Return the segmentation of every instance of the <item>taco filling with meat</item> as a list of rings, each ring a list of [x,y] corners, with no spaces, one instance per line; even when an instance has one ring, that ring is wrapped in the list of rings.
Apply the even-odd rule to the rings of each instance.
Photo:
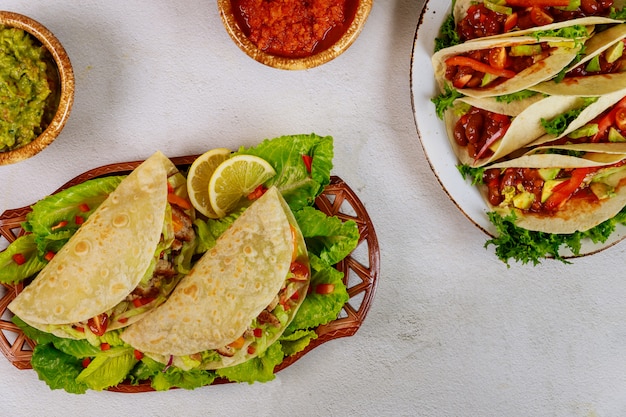
[[[185,180],[168,158],[158,151],[127,176],[78,229],[65,245],[56,253],[34,279],[11,303],[8,307],[14,314],[33,327],[66,338],[94,340],[108,331],[128,326],[162,303],[189,268],[195,246],[195,234],[192,228],[194,212],[186,198]]]
[[[523,35],[539,30],[551,30],[574,25],[592,25],[617,22],[611,18],[616,16],[616,11],[623,8],[623,0],[485,0],[481,1],[469,0],[456,0],[454,7],[454,14],[457,34],[462,42],[485,37]]]
[[[190,272],[180,283],[166,302],[141,320],[125,329],[121,336],[122,340],[149,357],[168,366],[172,365],[184,369],[216,369],[239,364],[262,354],[268,346],[280,336],[295,315],[307,292],[310,276],[307,249],[294,217],[284,200],[275,187],[271,188],[240,215],[232,225],[218,240],[215,246],[203,255]]]

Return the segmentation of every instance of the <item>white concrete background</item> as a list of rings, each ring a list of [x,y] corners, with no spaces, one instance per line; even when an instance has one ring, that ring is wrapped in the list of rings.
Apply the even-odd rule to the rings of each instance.
[[[547,416],[602,417],[626,415],[626,280],[623,275],[625,244],[565,265],[550,260],[536,267],[513,264],[510,270],[483,246],[487,237],[464,217],[441,189],[425,159],[413,120],[409,79],[412,42],[424,0],[377,0],[364,30],[354,45],[337,60],[309,71],[289,72],[268,68],[248,58],[230,40],[219,19],[215,1],[96,0],[3,0],[1,8],[29,15],[51,29],[64,44],[72,60],[77,79],[75,105],[65,130],[49,149],[26,162],[0,168],[0,211],[30,204],[78,174],[103,164],[145,158],[158,149],[171,156],[199,153],[213,147],[250,146],[268,138],[285,134],[314,132],[335,137],[335,173],[348,182],[362,199],[375,225],[381,248],[381,271],[378,289],[367,319],[356,335],[324,344],[265,384],[214,386],[196,390],[126,395],[108,392],[93,392],[80,396],[50,390],[32,371],[19,371],[0,357],[0,416],[8,416],[410,416]]]

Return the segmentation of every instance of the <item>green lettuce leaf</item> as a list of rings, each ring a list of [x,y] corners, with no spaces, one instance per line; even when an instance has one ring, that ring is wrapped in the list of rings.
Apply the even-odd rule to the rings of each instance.
[[[310,342],[318,337],[317,333],[313,330],[299,330],[294,332],[286,335],[284,333],[279,340],[281,344],[285,356],[290,356],[295,354],[305,349],[310,343]]]
[[[72,356],[59,351],[49,344],[37,344],[33,350],[31,365],[38,375],[39,379],[43,381],[52,389],[63,389],[70,393],[81,394],[86,392],[90,388],[87,384],[77,381],[77,377],[83,371],[82,361]]]
[[[267,350],[257,357],[238,365],[219,369],[215,372],[218,376],[226,378],[233,382],[246,382],[251,384],[255,382],[267,382],[275,379],[274,368],[283,361],[284,355],[280,342],[276,342],[269,346]]]
[[[259,156],[269,162],[278,174],[264,184],[269,187],[273,185],[277,187],[293,211],[312,205],[315,199],[330,182],[330,172],[332,168],[332,160],[334,155],[333,146],[333,138],[329,136],[322,137],[315,134],[308,135],[297,135],[283,136],[272,139],[267,139],[255,147],[246,149],[242,147],[234,154],[247,154]],[[312,157],[311,173],[309,173],[303,160],[303,154]]]
[[[94,390],[102,390],[117,385],[125,379],[128,374],[133,368],[137,362],[137,360],[134,355],[134,349],[131,347],[123,347],[113,347],[108,350],[99,352],[91,361],[87,367],[82,370],[80,374],[76,377],[76,382],[80,384],[85,384]]]
[[[357,247],[360,236],[356,222],[350,220],[343,222],[339,217],[330,217],[318,210],[312,207],[306,207],[294,213],[299,226],[305,239],[308,251],[312,252],[329,265],[334,265],[343,259]]]
[[[294,318],[286,330],[284,334],[290,334],[303,329],[311,329],[336,319],[344,305],[349,299],[346,287],[343,281],[343,273],[326,264],[313,254],[310,259],[313,272],[310,285],[312,291],[307,295]],[[318,294],[314,291],[317,285],[328,283],[334,285],[334,291],[329,294]]]
[[[191,370],[185,371],[179,368],[173,367],[169,367],[165,372],[161,371],[151,374],[151,387],[158,391],[164,391],[176,387],[186,389],[195,389],[213,383],[216,377],[214,372],[202,370]]]
[[[444,112],[449,108],[453,106],[454,102],[457,98],[463,97],[463,94],[446,83],[444,87],[444,92],[435,97],[430,100],[435,105],[436,113],[437,117],[443,120]]]
[[[27,234],[18,238],[7,247],[4,251],[0,252],[0,283],[11,284],[19,282],[37,273],[44,268],[47,263],[39,258],[34,234]],[[26,262],[19,266],[13,259],[15,254],[20,254],[25,258]]]

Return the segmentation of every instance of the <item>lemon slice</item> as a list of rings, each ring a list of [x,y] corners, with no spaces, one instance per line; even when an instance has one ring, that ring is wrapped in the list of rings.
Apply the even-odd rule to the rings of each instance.
[[[189,170],[187,178],[187,187],[190,200],[196,210],[209,218],[219,218],[212,207],[209,198],[208,184],[216,168],[223,162],[229,158],[231,151],[225,148],[218,148],[207,151],[197,158],[192,164]]]
[[[213,174],[209,182],[209,187],[208,191],[210,203],[215,213],[222,217],[242,205],[241,202],[253,191],[258,187],[276,174],[274,168],[266,161],[259,157],[251,155],[238,155],[230,158],[220,164]]]

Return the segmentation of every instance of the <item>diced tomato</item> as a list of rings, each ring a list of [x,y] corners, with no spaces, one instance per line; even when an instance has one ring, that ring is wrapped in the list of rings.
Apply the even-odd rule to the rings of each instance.
[[[504,26],[504,32],[506,33],[511,31],[517,26],[518,20],[518,16],[517,12],[511,13],[513,14],[508,15],[505,21]]]
[[[531,7],[535,6],[540,7],[548,7],[552,6],[561,7],[565,7],[569,5],[569,0],[506,0],[507,6],[520,7]]]
[[[335,288],[335,285],[331,283],[320,283],[322,284],[317,284],[315,288],[316,293],[321,295],[325,295],[329,294],[333,292]]]
[[[623,108],[619,108],[615,114],[615,123],[618,128],[623,131],[626,131],[626,108],[621,107]]]
[[[305,165],[308,173],[311,173],[312,164],[312,160],[313,158],[309,155],[302,155],[302,158]]]
[[[296,301],[299,299],[299,294],[296,290],[296,292],[294,292],[290,298],[291,300]]]
[[[580,186],[588,174],[598,169],[596,168],[578,168],[573,170],[570,179],[554,187],[553,192],[544,203],[544,208],[551,211],[556,210],[568,201],[569,199]]]
[[[173,193],[174,193],[174,188],[168,181],[167,186],[167,190],[168,194]]]
[[[121,317],[123,318],[119,318],[118,321],[119,322],[124,324],[124,323],[128,322],[128,318],[126,317]]]
[[[256,348],[254,346],[250,345],[247,349],[247,353],[251,355],[255,354],[256,350]]]
[[[84,333],[84,328],[82,327],[76,326],[72,327],[77,331],[82,332],[80,333]]]
[[[59,229],[68,225],[68,221],[64,220],[62,221],[61,221],[55,225],[51,227],[51,230],[55,230]]]
[[[185,210],[191,209],[191,205],[189,201],[181,197],[174,193],[168,193],[167,199],[169,203],[177,206]]]
[[[262,328],[255,328],[254,330],[253,328],[253,333],[256,338],[258,338],[262,337],[263,333],[263,332]]]
[[[102,313],[88,320],[87,324],[92,333],[93,333],[97,336],[102,336],[106,332],[108,325],[108,316],[106,313]]]
[[[137,308],[141,307],[153,301],[154,299],[155,298],[147,297],[144,297],[140,298],[136,298],[132,300],[133,305]]]
[[[289,278],[295,281],[306,281],[310,275],[309,268],[305,265],[299,262],[292,262],[290,266],[290,272],[294,275]]]
[[[507,53],[505,47],[496,47],[489,50],[488,59],[491,66],[495,68],[501,69],[506,67],[507,63]]]
[[[84,223],[85,219],[81,216],[75,216],[75,224],[78,225],[82,225]]]
[[[471,68],[474,70],[479,72],[492,74],[500,77],[507,78],[512,78],[517,74],[513,71],[501,68],[495,68],[489,65],[477,60],[470,58],[466,56],[454,56],[449,58],[445,60],[446,65],[451,66],[466,66]]]
[[[143,353],[140,351],[136,349],[134,351],[134,356],[137,360],[141,360],[143,357]]]
[[[552,16],[550,15],[540,7],[535,6],[531,8],[530,15],[531,19],[535,25],[540,26],[546,25],[552,23],[554,20]]]
[[[53,251],[49,251],[44,255],[44,259],[49,262],[50,261],[54,258],[55,254]]]
[[[85,203],[83,203],[79,205],[78,208],[81,212],[86,212],[90,211],[90,207]]]
[[[21,253],[17,253],[12,256],[12,260],[18,265],[23,265],[26,261],[26,260],[25,256]]]
[[[599,119],[598,124],[598,133],[593,137],[595,138],[603,136],[614,123],[616,123],[616,115],[619,110],[626,107],[626,97],[621,99],[618,103],[614,105],[610,112],[606,114],[606,115]]]
[[[100,349],[103,351],[110,350],[111,347],[109,343],[103,343],[100,345]]]
[[[91,362],[91,358],[89,357],[87,357],[82,360],[82,366],[83,368],[87,368]]]
[[[247,198],[252,201],[257,199],[261,197],[267,190],[262,184],[258,186],[249,194],[248,194]]]

